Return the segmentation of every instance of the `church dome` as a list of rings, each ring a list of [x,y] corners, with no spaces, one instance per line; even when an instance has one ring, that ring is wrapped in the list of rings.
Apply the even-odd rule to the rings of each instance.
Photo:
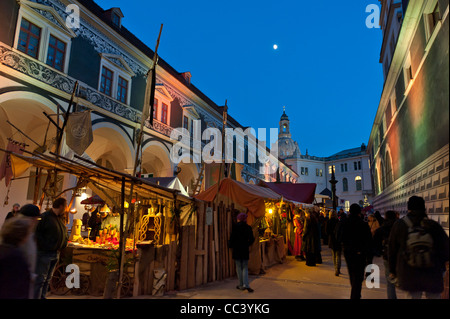
[[[295,157],[297,157],[302,154],[300,154],[299,146],[298,146],[297,142],[293,141],[292,138],[286,137],[280,137],[278,140],[278,153],[280,158],[283,159]]]

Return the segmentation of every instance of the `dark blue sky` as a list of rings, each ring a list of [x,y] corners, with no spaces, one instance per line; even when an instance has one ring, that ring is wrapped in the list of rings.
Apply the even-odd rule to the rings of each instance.
[[[329,156],[344,149],[358,147],[363,143],[367,144],[384,82],[379,58],[382,36],[381,29],[367,29],[365,22],[368,15],[365,11],[367,4],[379,4],[378,0],[331,1],[281,0],[274,1],[258,0],[166,0],[162,1],[122,0],[95,0],[102,8],[120,7],[124,14],[123,25],[154,50],[160,24],[164,25],[158,54],[179,72],[191,71],[192,83],[217,104],[223,106],[227,98],[230,114],[244,126],[272,128],[277,127],[284,105],[291,122],[291,130],[293,137],[299,144],[302,155],[307,150],[310,155]],[[279,47],[277,51],[272,48],[275,42]]]

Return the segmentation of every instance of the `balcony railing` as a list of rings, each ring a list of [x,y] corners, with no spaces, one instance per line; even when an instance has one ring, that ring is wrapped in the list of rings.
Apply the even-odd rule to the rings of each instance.
[[[77,80],[48,66],[44,63],[31,58],[20,52],[0,43],[0,63],[17,71],[68,94],[72,94],[75,84]],[[79,83],[78,96],[80,99],[80,103],[83,107],[83,100],[109,112],[136,123],[140,123],[142,112],[135,109],[114,99],[83,83]],[[146,120],[146,127],[169,137],[173,129],[169,126],[155,120],[152,128]]]

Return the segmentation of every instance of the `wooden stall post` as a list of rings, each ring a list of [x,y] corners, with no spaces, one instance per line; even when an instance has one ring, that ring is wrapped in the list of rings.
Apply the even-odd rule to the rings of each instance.
[[[209,246],[208,248],[209,242],[209,231],[210,227],[206,223],[206,208],[204,203],[202,203],[202,205],[204,209],[204,237],[204,243],[203,245],[205,253],[203,260],[203,273],[202,284],[206,284],[208,281],[208,270]]]
[[[187,273],[188,263],[188,254],[189,232],[189,228],[186,226],[182,226],[181,229],[181,235],[180,239],[181,251],[180,265],[179,272],[179,290],[185,290],[187,287],[187,279],[188,271]]]
[[[203,244],[205,221],[204,222],[205,216],[204,205],[198,205],[197,210],[197,244],[196,257],[195,282],[195,286],[201,286],[203,279],[203,273],[204,269],[203,266],[203,260],[205,257],[205,252],[203,248]]]
[[[187,264],[188,268],[187,283],[187,288],[194,288],[195,286],[195,260],[196,262],[195,253],[195,226],[187,226],[189,231],[188,242],[188,260]]]

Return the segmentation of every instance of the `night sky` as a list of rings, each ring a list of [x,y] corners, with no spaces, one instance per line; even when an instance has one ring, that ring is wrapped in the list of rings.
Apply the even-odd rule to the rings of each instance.
[[[122,24],[154,50],[161,23],[164,25],[158,54],[179,72],[191,71],[192,83],[217,104],[223,106],[228,99],[229,113],[243,126],[267,128],[277,127],[284,106],[291,122],[291,130],[293,137],[299,144],[302,155],[308,148],[308,155],[329,156],[342,150],[367,144],[381,94],[383,83],[382,67],[379,61],[382,37],[382,30],[366,28],[366,6],[370,4],[380,5],[378,0],[326,1],[285,0],[270,1],[266,0],[226,0],[167,0],[163,1],[121,0],[95,0],[103,8],[120,7],[125,16]],[[274,51],[273,44],[278,44],[278,49]]]

